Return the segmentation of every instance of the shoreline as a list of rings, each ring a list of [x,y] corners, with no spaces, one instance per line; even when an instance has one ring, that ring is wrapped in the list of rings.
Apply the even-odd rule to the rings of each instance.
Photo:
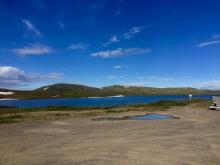
[[[10,123],[24,121],[28,120],[30,121],[34,120],[51,119],[70,118],[78,116],[94,116],[101,115],[114,114],[133,111],[138,112],[144,111],[148,112],[165,111],[171,107],[175,106],[180,107],[193,104],[204,104],[209,105],[209,101],[207,100],[195,99],[197,100],[193,100],[189,101],[188,100],[170,101],[162,101],[154,102],[143,104],[137,104],[121,106],[89,107],[64,106],[51,106],[47,107],[29,108],[20,108],[4,106],[0,106],[0,123]]]
[[[189,97],[189,94],[152,94],[144,95],[146,94],[140,95],[128,95],[118,94],[116,95],[106,95],[102,96],[104,95],[98,96],[81,96],[79,97],[75,96],[61,97],[63,96],[55,97],[32,97],[34,98],[28,97],[17,97],[11,98],[3,97],[1,98],[0,96],[0,100],[2,99],[6,99],[23,100],[32,100],[49,99],[53,100],[58,99],[77,99],[94,98],[115,98],[120,97],[118,98],[123,97],[145,97],[168,96],[184,96]],[[193,94],[192,97],[205,96],[220,96],[220,93],[215,93],[217,94]]]

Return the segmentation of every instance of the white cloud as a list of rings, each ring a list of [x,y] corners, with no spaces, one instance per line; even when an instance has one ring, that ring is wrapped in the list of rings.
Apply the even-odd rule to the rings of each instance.
[[[61,73],[50,73],[46,75],[39,75],[31,74],[27,74],[22,70],[18,68],[11,66],[1,66],[0,69],[0,85],[1,87],[5,87],[18,86],[33,82],[45,81],[46,80],[58,79],[62,77],[64,75]]]
[[[0,67],[0,84],[1,86],[7,84],[16,84],[22,81],[28,81],[29,79],[30,78],[26,77],[23,71],[15,67],[9,66],[2,66],[4,67]]]
[[[116,35],[112,35],[110,39],[110,42],[115,43],[120,41]]]
[[[96,52],[91,54],[92,57],[98,57],[107,58],[118,57],[130,55],[134,55],[143,54],[151,52],[151,50],[147,48],[127,48],[129,49],[117,48],[119,49],[112,50],[102,51]]]
[[[88,48],[89,46],[90,45],[85,43],[79,42],[81,43],[71,44],[68,48],[68,49],[75,50],[84,50]]]
[[[31,32],[37,36],[42,37],[43,35],[30,21],[25,19],[21,19],[22,23],[24,24],[27,31]]]
[[[120,42],[120,40],[117,35],[112,35],[109,40],[109,41],[102,43],[103,46],[109,46],[111,44],[115,43]]]
[[[59,21],[57,21],[58,24],[60,28],[65,29],[65,24],[63,22]]]
[[[40,44],[33,44],[35,45],[19,48],[13,49],[12,51],[18,55],[20,56],[35,55],[48,54],[54,52],[54,49],[46,45]]]
[[[123,35],[125,39],[129,39],[134,37],[136,35],[142,31],[143,27],[135,27],[131,28],[128,32]]]
[[[216,41],[205,42],[198,44],[197,47],[199,47],[199,48],[211,45],[215,44],[219,44],[220,42],[220,40],[214,40]]]

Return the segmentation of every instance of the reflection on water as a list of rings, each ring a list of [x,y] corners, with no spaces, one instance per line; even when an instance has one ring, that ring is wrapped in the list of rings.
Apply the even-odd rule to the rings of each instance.
[[[147,113],[149,114],[142,115],[132,116],[116,117],[101,117],[93,119],[91,120],[99,121],[103,121],[107,120],[108,121],[123,120],[157,120],[172,119],[179,119],[178,117],[170,116],[172,115],[163,114],[151,113]]]
[[[173,119],[177,117],[175,117],[170,115],[162,114],[151,113],[149,114],[144,115],[132,116],[128,117],[128,119],[133,120],[158,120],[169,119]]]

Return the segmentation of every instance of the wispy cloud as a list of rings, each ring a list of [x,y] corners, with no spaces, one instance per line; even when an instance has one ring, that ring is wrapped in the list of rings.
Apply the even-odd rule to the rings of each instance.
[[[220,40],[214,40],[216,41],[204,42],[199,44],[196,46],[200,48],[211,45],[218,44],[220,43]]]
[[[128,65],[114,65],[113,68],[116,69],[128,68]]]
[[[102,43],[103,46],[109,46],[111,44],[115,43],[120,42],[120,40],[117,35],[112,35],[109,40],[109,41]]]
[[[112,35],[110,39],[110,42],[115,43],[120,41],[116,35]]]
[[[154,79],[158,77],[154,76],[138,76],[135,78],[142,79]]]
[[[146,84],[150,82],[142,81],[136,81],[134,82],[128,82],[121,84],[124,85],[126,87],[133,86],[137,86],[142,87],[146,85]]]
[[[40,44],[33,44],[35,45],[19,48],[13,49],[12,51],[18,55],[21,56],[36,55],[47,54],[51,53],[55,51],[54,49],[46,45]]]
[[[23,85],[29,83],[35,82],[44,81],[55,79],[58,79],[62,77],[64,75],[61,73],[50,73],[46,75],[42,75],[30,74],[25,73],[24,71],[16,67],[10,66],[0,66],[0,86],[5,87],[18,86]]]
[[[129,75],[109,75],[105,77],[108,79],[115,79],[124,78],[128,76]]]
[[[65,24],[63,22],[59,21],[57,21],[57,25],[58,24],[60,28],[65,29]]]
[[[84,50],[88,48],[89,46],[90,45],[85,43],[79,42],[81,43],[71,44],[68,48],[68,49],[73,50]]]
[[[171,81],[174,79],[169,77],[154,76],[137,76],[136,78],[140,80],[148,80],[146,81],[153,82],[151,81],[156,82],[156,81],[161,82]]]
[[[123,67],[120,65],[116,65],[112,67],[115,69],[121,69]]]
[[[116,79],[118,77],[115,75],[109,75],[105,77],[108,79]]]
[[[25,19],[21,19],[21,22],[25,25],[25,29],[30,32],[39,37],[42,37],[43,35],[30,21]]]
[[[47,79],[56,79],[61,78],[64,74],[63,73],[53,72],[51,73],[50,73],[47,75],[42,77],[42,78]]]
[[[117,43],[123,40],[127,40],[132,38],[134,37],[143,30],[143,27],[134,27],[132,28],[127,32],[123,34],[117,35],[111,35],[110,39],[106,42],[102,43],[102,46],[106,46],[105,47],[110,45],[114,43]]]
[[[166,84],[172,82],[173,82],[174,79],[169,77],[154,76],[150,75],[148,76],[138,76],[133,79],[134,81],[121,83],[122,85],[133,86],[155,86],[155,84],[160,84],[159,86],[161,87],[161,83],[162,85],[163,83]]]
[[[128,32],[124,33],[124,35],[123,35],[125,39],[130,39],[134,37],[136,35],[142,31],[143,27],[135,27],[131,28]]]
[[[201,81],[197,83],[195,83],[195,86],[205,89],[211,89],[215,90],[216,89],[220,89],[220,80],[218,79],[214,80],[204,81]]]
[[[220,34],[213,34],[212,37],[214,39],[219,39],[220,38]]]
[[[105,58],[120,57],[129,55],[133,55],[144,54],[151,52],[152,51],[148,48],[129,48],[127,49],[120,48],[113,50],[109,50],[96,52],[91,54],[92,57],[100,57]]]

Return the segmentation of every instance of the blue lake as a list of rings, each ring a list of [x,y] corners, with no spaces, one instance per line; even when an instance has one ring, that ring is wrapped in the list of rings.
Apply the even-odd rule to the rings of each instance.
[[[0,100],[0,105],[13,106],[24,108],[35,107],[57,106],[116,106],[123,105],[138,104],[145,103],[154,102],[162,100],[180,100],[189,99],[189,97],[185,95],[186,96],[135,96],[117,97],[113,97],[93,98],[67,98],[63,99],[59,98],[55,99],[43,99],[23,100]],[[193,99],[197,98],[206,99],[210,99],[213,97],[210,95],[197,95],[199,96],[194,96],[192,97]]]

